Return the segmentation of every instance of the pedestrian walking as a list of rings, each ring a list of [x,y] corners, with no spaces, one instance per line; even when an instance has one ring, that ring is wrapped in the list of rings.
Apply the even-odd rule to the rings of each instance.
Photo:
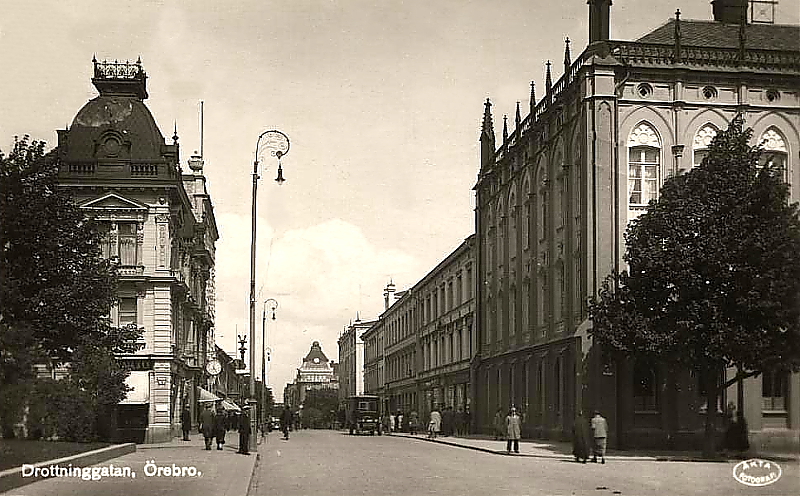
[[[435,405],[430,415],[430,419],[428,429],[430,439],[436,439],[441,429],[442,417],[436,406]]]
[[[404,430],[404,424],[403,426],[404,418],[404,414],[400,411],[399,410],[396,419],[396,431],[401,432]]]
[[[519,452],[519,440],[521,436],[521,426],[522,422],[521,418],[517,413],[516,408],[512,407],[509,414],[505,419],[507,444],[507,453],[511,453],[513,443],[513,451],[518,454]]]
[[[217,411],[214,422],[214,434],[217,446],[217,450],[222,450],[225,442],[226,426],[226,415],[222,407],[220,406]]]
[[[573,453],[576,462],[586,463],[592,450],[593,438],[589,422],[581,411],[576,418],[573,427],[572,438],[573,448]]]
[[[505,435],[506,426],[505,425],[505,420],[503,415],[502,408],[498,407],[493,420],[494,432],[495,440],[501,440]]]
[[[237,453],[245,455],[249,455],[249,440],[251,432],[250,419],[250,407],[246,404],[242,410],[239,420],[239,426],[238,430],[239,434],[239,449]]]
[[[455,432],[456,436],[463,436],[465,433],[465,418],[463,409],[459,406],[455,414]]]
[[[189,441],[189,433],[191,429],[191,414],[189,405],[185,405],[183,410],[181,414],[181,426],[183,434],[183,441]]]
[[[419,416],[416,410],[412,410],[412,411],[409,415],[409,431],[411,435],[416,435],[418,428]]]
[[[205,450],[211,450],[214,433],[214,424],[215,416],[210,403],[206,403],[204,409],[201,413],[200,418],[200,430],[204,437],[205,443]]]
[[[285,405],[280,417],[280,428],[284,435],[283,439],[288,441],[290,427],[292,423],[292,414],[287,405]]]
[[[598,455],[600,456],[602,465],[605,463],[605,454],[608,428],[606,419],[601,415],[599,411],[595,410],[594,412],[594,416],[591,420],[591,427],[593,432],[594,444],[593,460],[596,464]]]
[[[395,428],[396,416],[393,412],[389,416],[389,430],[390,432],[394,432]]]

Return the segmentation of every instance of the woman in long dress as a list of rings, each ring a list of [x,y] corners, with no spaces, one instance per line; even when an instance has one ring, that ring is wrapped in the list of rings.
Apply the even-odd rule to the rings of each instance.
[[[573,427],[573,453],[576,462],[586,463],[590,455],[591,448],[593,444],[593,439],[588,421],[582,413],[576,417]]]

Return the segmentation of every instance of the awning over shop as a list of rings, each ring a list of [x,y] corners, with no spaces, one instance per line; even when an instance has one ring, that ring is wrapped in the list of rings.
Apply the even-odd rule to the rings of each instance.
[[[120,404],[145,404],[149,403],[149,394],[150,390],[149,377],[149,371],[132,371],[126,379],[126,385],[134,389],[128,391],[125,399],[120,402]]]
[[[222,399],[218,397],[204,388],[198,386],[199,397],[198,402],[216,402]]]
[[[225,411],[240,411],[241,409],[239,406],[229,400],[223,399],[221,402],[221,405]]]

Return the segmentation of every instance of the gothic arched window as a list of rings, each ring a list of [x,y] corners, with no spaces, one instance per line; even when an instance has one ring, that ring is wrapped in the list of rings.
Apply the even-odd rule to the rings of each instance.
[[[657,198],[659,183],[659,170],[661,146],[659,138],[653,127],[646,123],[642,123],[631,132],[628,141],[628,190],[629,206],[635,206],[644,207],[652,200]]]
[[[776,128],[772,127],[763,133],[759,142],[763,148],[763,152],[761,158],[761,166],[769,164],[773,169],[779,173],[785,183],[788,178],[788,149],[783,135]]]
[[[700,128],[693,139],[693,167],[699,166],[707,155],[710,144],[718,132],[718,130],[713,124],[707,124]]]

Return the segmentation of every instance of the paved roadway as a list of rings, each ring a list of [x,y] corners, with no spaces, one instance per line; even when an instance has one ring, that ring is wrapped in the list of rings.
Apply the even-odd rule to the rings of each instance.
[[[309,495],[341,496],[360,495],[394,496],[455,495],[493,496],[502,495],[540,495],[609,496],[614,494],[631,495],[721,495],[796,495],[800,486],[800,472],[797,461],[782,463],[783,478],[769,487],[753,488],[742,485],[732,478],[733,462],[674,462],[643,460],[615,460],[604,464],[576,464],[568,457],[545,458],[496,454],[397,436],[350,436],[343,432],[322,430],[304,430],[292,433],[287,442],[274,433],[260,446],[260,458],[250,487],[249,496],[274,495],[290,496]]]

